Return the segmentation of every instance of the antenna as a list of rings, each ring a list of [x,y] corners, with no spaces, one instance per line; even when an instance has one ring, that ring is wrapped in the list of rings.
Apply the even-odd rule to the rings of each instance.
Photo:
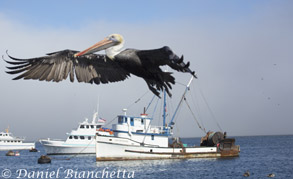
[[[97,116],[99,112],[99,103],[100,99],[100,95],[99,93],[97,104]]]
[[[95,113],[94,111],[92,122],[94,124],[96,120],[97,116],[98,118],[99,109],[99,105],[100,97],[99,99],[100,94],[98,97],[97,104],[97,108]]]
[[[6,129],[6,133],[9,133],[9,125]]]
[[[125,108],[123,109],[122,110],[125,116],[127,115],[127,109]]]

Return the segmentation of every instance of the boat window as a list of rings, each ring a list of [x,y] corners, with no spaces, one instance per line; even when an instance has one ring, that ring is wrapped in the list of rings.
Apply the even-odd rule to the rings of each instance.
[[[97,125],[96,128],[101,128],[101,125]]]
[[[69,139],[72,139],[72,136],[69,136]]]
[[[141,118],[141,124],[145,123],[144,122],[143,118],[142,120]]]
[[[80,139],[84,140],[86,138],[84,136],[80,136]]]
[[[88,140],[91,140],[91,136],[88,136]]]
[[[89,127],[89,125],[86,125],[87,130]]]
[[[84,128],[84,125],[80,125],[80,128]]]
[[[151,140],[154,140],[154,135],[151,135]]]
[[[74,139],[78,139],[78,136],[74,136]]]
[[[125,117],[124,120],[125,118],[125,123],[127,123],[128,118]]]
[[[94,125],[91,125],[91,128],[94,128]]]
[[[1,137],[3,135],[1,134],[0,134]]]
[[[119,124],[123,123],[123,117],[121,116],[119,116],[118,121]]]

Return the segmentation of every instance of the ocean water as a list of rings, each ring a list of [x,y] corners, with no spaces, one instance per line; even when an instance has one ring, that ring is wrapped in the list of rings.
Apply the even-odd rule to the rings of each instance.
[[[172,178],[186,179],[201,178],[246,178],[242,175],[248,170],[250,174],[249,178],[267,178],[267,174],[274,173],[276,178],[293,178],[293,135],[287,135],[285,136],[260,136],[236,137],[236,144],[241,147],[240,157],[220,159],[197,159],[175,160],[126,161],[112,162],[95,162],[95,155],[79,156],[52,156],[52,164],[38,164],[37,159],[43,154],[45,154],[44,150],[38,142],[37,147],[40,151],[36,153],[31,153],[27,151],[20,151],[20,156],[14,157],[9,157],[5,156],[6,152],[0,151],[0,178],[91,178],[147,178],[151,179],[158,178],[163,178],[167,179]],[[199,144],[200,138],[189,138],[181,140],[190,145]],[[70,160],[66,160],[70,157]]]

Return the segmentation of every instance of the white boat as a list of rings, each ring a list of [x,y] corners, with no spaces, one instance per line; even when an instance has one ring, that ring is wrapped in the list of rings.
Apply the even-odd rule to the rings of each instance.
[[[35,148],[35,143],[26,143],[24,142],[25,138],[23,137],[17,137],[13,136],[13,134],[9,132],[9,131],[8,127],[5,132],[0,132],[0,150],[29,150],[33,148]]]
[[[142,114],[138,117],[128,116],[125,108],[124,114],[118,116],[118,124],[113,124],[113,128],[114,136],[105,136],[97,132],[96,137],[96,160],[99,161],[132,160],[153,159],[176,159],[187,158],[210,157],[224,157],[239,156],[240,147],[235,145],[235,139],[226,139],[223,133],[219,132],[214,133],[210,131],[202,140],[202,145],[205,146],[188,147],[181,142],[178,138],[172,141],[174,142],[169,144],[169,139],[172,135],[173,124],[173,118],[168,125],[166,122],[166,115],[164,110],[163,125],[161,126],[151,126],[152,119],[145,114]],[[182,99],[183,100],[193,78],[192,78],[187,86]],[[164,107],[163,109],[166,109],[166,104],[164,101]],[[164,99],[166,99],[166,95],[164,95]]]
[[[111,130],[103,128],[102,127],[105,123],[105,119],[98,119],[96,123],[96,121],[97,113],[94,113],[92,122],[88,122],[88,119],[86,119],[82,122],[81,122],[76,130],[73,130],[69,133],[67,133],[67,138],[64,142],[64,140],[56,139],[43,139],[39,140],[48,155],[55,155],[76,154],[95,154],[95,141],[94,143],[95,133],[99,130],[102,136],[103,135],[113,135]]]

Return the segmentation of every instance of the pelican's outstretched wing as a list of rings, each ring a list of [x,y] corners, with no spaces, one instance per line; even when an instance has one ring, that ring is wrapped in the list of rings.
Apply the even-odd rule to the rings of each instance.
[[[186,72],[190,73],[195,77],[196,77],[195,72],[190,70],[189,67],[190,63],[188,62],[185,64],[183,61],[183,56],[180,58],[175,54],[173,52],[169,47],[165,46],[163,47],[158,49],[148,50],[137,50],[136,53],[139,58],[140,59],[143,66],[147,67],[158,66],[167,65],[171,67],[173,69],[182,72]]]
[[[93,83],[97,84],[104,83],[115,82],[125,80],[130,74],[113,61],[104,55],[93,54],[85,55],[78,57],[74,57],[74,54],[79,51],[67,50],[61,51],[47,54],[47,56],[35,58],[27,59],[19,59],[8,55],[13,61],[5,61],[13,66],[7,68],[11,71],[7,71],[7,73],[12,74],[21,74],[13,79],[16,80],[23,78],[24,79],[33,79],[43,81],[43,80],[50,81],[58,82],[64,80],[70,75],[70,81],[73,83],[75,76],[78,82]]]

